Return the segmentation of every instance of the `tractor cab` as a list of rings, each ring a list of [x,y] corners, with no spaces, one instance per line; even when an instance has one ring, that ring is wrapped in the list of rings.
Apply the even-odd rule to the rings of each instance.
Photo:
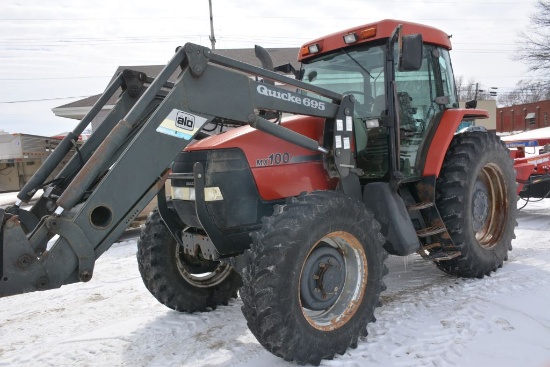
[[[432,28],[411,23],[384,20],[378,23],[334,34],[307,44],[301,50],[302,70],[300,74],[303,81],[343,94],[352,94],[356,100],[354,114],[355,147],[357,166],[364,172],[361,176],[362,181],[387,181],[394,170],[401,171],[405,181],[418,179],[422,174],[430,141],[444,110],[459,107],[449,53],[450,45],[447,35]],[[403,59],[417,58],[415,67],[400,65]],[[395,40],[395,29],[402,23],[402,36]],[[392,170],[392,158],[395,166]]]

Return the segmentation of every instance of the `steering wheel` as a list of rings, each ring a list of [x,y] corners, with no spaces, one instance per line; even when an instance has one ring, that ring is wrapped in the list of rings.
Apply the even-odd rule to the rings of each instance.
[[[359,116],[364,117],[369,114],[371,113],[374,102],[374,98],[372,96],[368,96],[363,92],[359,91],[355,91],[351,90],[353,91],[346,91],[341,94],[345,95],[349,94],[358,95],[359,95],[363,97],[363,103],[356,102],[355,107],[355,111]]]

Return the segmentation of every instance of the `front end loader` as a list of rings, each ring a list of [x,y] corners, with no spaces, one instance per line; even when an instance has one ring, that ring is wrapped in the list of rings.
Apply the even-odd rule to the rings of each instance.
[[[64,140],[17,196],[18,200],[14,206],[2,212],[4,225],[2,230],[3,248],[1,295],[5,296],[29,291],[56,288],[64,284],[92,279],[94,261],[122,234],[129,224],[162,188],[175,158],[193,139],[206,136],[200,129],[215,119],[224,119],[240,125],[249,124],[260,130],[311,150],[328,152],[317,141],[266,120],[256,113],[256,109],[266,108],[332,119],[354,108],[349,99],[333,92],[213,54],[206,48],[190,43],[181,48],[155,80],[142,73],[126,70],[117,77],[83,120]],[[289,83],[298,88],[306,88],[332,99],[335,103],[319,101],[311,96],[306,99],[317,102],[317,107],[283,101],[277,104],[270,98],[255,91],[265,84],[250,79],[246,72]],[[120,87],[123,91],[115,106],[100,127],[52,182],[44,182],[58,162],[73,146],[73,142],[95,115]],[[22,207],[40,187],[44,189],[44,195],[28,210]],[[182,71],[176,82],[171,84],[168,79],[180,67]],[[200,162],[196,162],[196,170],[200,172]],[[298,93],[282,91],[297,97]],[[281,90],[277,87],[269,86],[274,90]]]
[[[273,71],[264,52],[262,69],[215,54],[207,48],[189,43],[179,49],[156,79],[128,69],[118,75],[86,117],[69,134],[18,195],[17,204],[2,211],[0,297],[51,288],[92,279],[95,260],[112,245],[156,194],[159,206],[149,216],[138,241],[137,263],[145,286],[163,305],[182,312],[209,311],[241,295],[243,312],[252,333],[266,349],[285,360],[316,365],[357,345],[360,336],[365,336],[384,288],[385,260],[388,254],[404,256],[417,252],[453,276],[482,278],[502,265],[511,246],[516,216],[514,174],[508,151],[495,135],[482,132],[454,134],[463,118],[487,118],[487,111],[459,109],[449,55],[449,37],[437,29],[412,23],[386,20],[332,34],[305,44],[299,52],[300,71],[287,64],[274,69],[294,75],[294,79]],[[121,94],[110,114],[53,181],[44,182],[106,101],[121,90]],[[45,192],[29,209],[27,204],[39,188]],[[179,69],[179,76],[173,84],[168,78]],[[167,179],[171,181],[170,193],[163,188]]]

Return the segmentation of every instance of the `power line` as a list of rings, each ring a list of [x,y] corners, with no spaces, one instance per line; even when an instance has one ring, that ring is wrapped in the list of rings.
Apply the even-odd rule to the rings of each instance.
[[[468,1],[455,1],[451,0],[447,1],[443,0],[435,0],[431,1],[427,0],[424,0],[419,3],[432,3],[439,4],[437,3],[456,4],[480,4],[497,5],[512,4],[516,5],[518,1],[511,1],[507,2],[499,1],[480,1],[476,0]],[[398,0],[381,0],[380,3],[401,3],[414,4],[416,1]],[[364,2],[364,0],[345,0],[352,2]],[[370,0],[374,3],[375,1]]]
[[[54,38],[56,39],[48,38],[43,38],[39,39],[35,38],[3,38],[0,42],[3,43],[15,43],[28,41],[37,43],[46,41],[63,42],[67,40],[81,40],[90,41],[113,40],[132,40],[155,39],[169,39],[191,37],[199,37],[204,36],[199,34],[180,34],[178,35],[158,35],[150,36],[152,35],[134,36],[117,36],[95,37],[76,37]]]
[[[0,101],[0,103],[5,104],[25,103],[30,102],[39,102],[44,101],[61,100],[66,99],[83,98],[87,98],[92,96],[88,95],[86,96],[76,96],[64,97],[52,98],[42,99],[30,100],[10,101]]]
[[[180,34],[176,35],[160,35],[126,36],[128,37],[120,36],[92,37],[76,37],[54,38],[42,38],[38,39],[34,37],[32,38],[3,38],[0,43],[16,43],[28,41],[37,43],[46,41],[47,42],[53,42],[82,41],[124,40],[140,40],[151,39],[155,40],[162,39],[176,39],[198,37],[208,37],[204,34]],[[311,37],[283,36],[267,36],[263,35],[259,37],[270,39],[310,39]],[[232,35],[230,34],[223,37],[232,37],[237,38],[250,39],[252,35]]]
[[[3,44],[7,45],[16,44],[20,46],[34,45],[49,46],[58,46],[58,44],[65,46],[69,43],[74,43],[79,42],[79,45],[116,44],[146,43],[151,42],[163,42],[182,41],[186,39],[200,37],[198,38],[207,37],[205,34],[182,34],[178,35],[150,36],[139,36],[117,37],[110,36],[104,37],[84,37],[50,38],[39,39],[33,38],[5,38],[0,41],[0,45]],[[302,40],[307,41],[312,37],[280,36],[262,36],[252,37],[249,35],[226,35],[219,37],[228,40],[250,40],[281,41],[291,40],[296,41]],[[453,45],[486,45],[483,43],[453,42]],[[492,46],[513,46],[516,44],[508,43],[493,43]],[[478,51],[493,51],[484,49]]]
[[[67,37],[59,39],[57,38],[43,38],[39,39],[35,38],[3,38],[0,43],[16,43],[28,41],[33,43],[48,42],[62,42],[76,40],[88,41],[117,40],[141,40],[152,39],[156,40],[161,39],[179,39],[197,37],[208,37],[204,34],[179,34],[175,35],[145,35],[123,36],[90,37]],[[313,37],[281,36],[259,36],[264,39],[301,39],[308,40]],[[222,37],[249,39],[251,38],[250,34],[245,35],[233,34],[229,34]],[[486,43],[476,42],[451,42],[455,45],[486,45]],[[515,46],[517,43],[491,43],[491,45],[504,46]]]
[[[159,20],[192,19],[203,20],[205,17],[198,17],[189,16],[185,17],[144,17],[122,18],[1,18],[0,21],[95,21],[140,20]],[[494,21],[494,18],[415,18],[415,21],[462,21],[460,22],[469,21],[473,22],[486,21]],[[267,19],[311,19],[311,16],[262,16],[260,20]],[[250,15],[243,15],[241,16],[220,16],[220,18],[229,19],[245,19],[250,20]],[[498,21],[511,21],[526,20],[530,18],[519,18],[499,18]],[[364,17],[337,17],[341,20],[346,19],[357,19],[364,20]],[[333,20],[333,17],[317,17],[315,19]]]
[[[84,79],[91,79],[108,78],[112,78],[112,74],[107,76],[94,76],[72,77],[47,77],[25,78],[0,78],[0,81],[27,81],[46,80],[63,80]]]
[[[22,49],[28,47],[34,47],[38,46],[47,47],[87,46],[98,45],[118,45],[135,44],[158,43],[175,43],[184,41],[187,37],[183,36],[176,39],[138,39],[122,41],[104,39],[104,40],[99,39],[95,42],[79,42],[68,39],[59,41],[53,40],[44,43],[44,41],[32,41],[24,43],[16,42],[6,42],[0,41],[0,45],[11,48]],[[311,38],[284,37],[272,38],[260,36],[256,38],[247,36],[219,36],[218,39],[226,41],[238,41],[261,42],[268,44],[289,44],[289,39],[296,43],[303,43]],[[505,53],[514,52],[514,49],[465,49],[455,48],[453,52],[484,53]],[[495,44],[495,46],[506,46],[506,44]]]

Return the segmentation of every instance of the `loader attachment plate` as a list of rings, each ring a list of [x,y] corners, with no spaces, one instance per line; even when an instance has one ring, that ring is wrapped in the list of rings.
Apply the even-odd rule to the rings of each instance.
[[[46,289],[50,288],[47,273],[34,254],[35,252],[27,238],[22,228],[17,216],[11,216],[3,223],[0,231],[2,256],[2,274],[0,292],[0,297]],[[4,209],[1,215],[5,217]]]

